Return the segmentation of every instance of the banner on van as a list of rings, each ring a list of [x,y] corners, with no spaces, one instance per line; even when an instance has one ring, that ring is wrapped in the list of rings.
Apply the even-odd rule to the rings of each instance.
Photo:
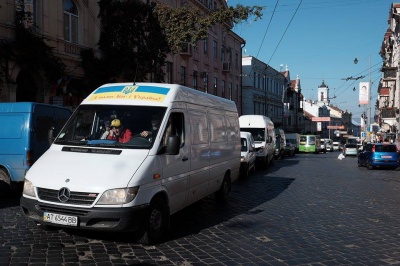
[[[90,101],[101,100],[140,100],[158,102],[162,102],[168,93],[170,89],[169,88],[150,86],[122,86],[111,86],[101,87],[94,92],[88,100]]]

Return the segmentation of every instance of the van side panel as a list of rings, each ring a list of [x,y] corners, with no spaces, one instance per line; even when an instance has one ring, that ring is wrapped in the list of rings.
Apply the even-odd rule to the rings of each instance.
[[[0,167],[6,168],[10,176],[11,181],[22,182],[25,176],[25,173],[30,167],[50,146],[48,133],[50,128],[55,127],[57,133],[65,123],[71,114],[70,109],[45,104],[29,102],[19,102],[17,103],[0,103],[0,122],[3,126],[0,136]]]
[[[188,111],[190,123],[190,129],[189,129],[191,141],[191,160],[189,190],[188,204],[192,203],[204,197],[208,194],[208,186],[210,175],[209,171],[210,157],[210,149],[208,129],[207,114],[205,111],[198,109],[193,109]]]
[[[0,167],[4,167],[10,175],[12,181],[23,181],[25,172],[28,168],[26,164],[26,152],[29,148],[29,136],[27,131],[29,130],[29,113],[11,114],[2,113],[0,116],[0,124],[2,125],[2,129],[0,132]]]

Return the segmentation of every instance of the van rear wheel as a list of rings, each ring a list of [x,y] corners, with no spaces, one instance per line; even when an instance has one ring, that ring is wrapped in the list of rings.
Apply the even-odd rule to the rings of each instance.
[[[2,169],[0,169],[0,195],[2,195],[6,194],[10,192],[10,184],[11,182],[10,177],[6,171]]]
[[[138,242],[146,245],[150,245],[158,243],[162,238],[166,230],[168,222],[167,221],[169,217],[168,216],[167,206],[164,199],[160,197],[156,197],[158,198],[153,199],[150,204],[149,211],[144,224],[144,227],[141,233],[141,236]]]
[[[227,201],[229,194],[231,190],[231,182],[229,176],[225,175],[223,182],[221,185],[220,189],[216,192],[216,199],[223,202]]]

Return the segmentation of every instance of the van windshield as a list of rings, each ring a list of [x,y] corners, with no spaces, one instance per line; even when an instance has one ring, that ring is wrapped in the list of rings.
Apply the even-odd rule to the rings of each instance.
[[[265,141],[265,129],[263,128],[242,128],[239,130],[243,131],[250,132],[252,135],[255,142],[260,142]]]
[[[147,149],[151,148],[157,135],[160,124],[165,114],[166,107],[132,106],[108,105],[81,105],[73,114],[68,122],[54,141],[55,144],[82,146],[115,147],[124,148],[132,148]]]

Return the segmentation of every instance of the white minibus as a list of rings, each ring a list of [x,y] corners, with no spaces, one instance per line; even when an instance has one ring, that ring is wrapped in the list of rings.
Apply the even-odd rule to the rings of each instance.
[[[232,184],[239,177],[241,147],[237,108],[234,102],[179,85],[151,83],[119,83],[103,85],[91,93],[74,112],[51,146],[26,174],[21,205],[23,212],[28,218],[45,227],[51,226],[106,231],[134,231],[139,233],[138,241],[145,244],[158,243],[168,228],[170,216],[185,207],[215,192],[218,199],[226,200]]]

